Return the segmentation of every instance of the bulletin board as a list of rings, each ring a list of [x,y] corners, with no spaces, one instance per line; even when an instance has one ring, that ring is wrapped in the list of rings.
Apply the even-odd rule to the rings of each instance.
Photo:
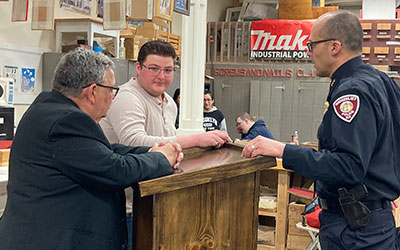
[[[42,53],[50,51],[42,48],[17,46],[13,44],[5,43],[0,43],[0,77],[8,77],[15,78],[14,87],[14,97],[13,104],[31,104],[33,101],[42,90],[43,86],[42,67]]]

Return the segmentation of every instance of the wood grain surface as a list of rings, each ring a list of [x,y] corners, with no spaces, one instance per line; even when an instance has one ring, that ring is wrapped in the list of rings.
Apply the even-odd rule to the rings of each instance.
[[[147,181],[143,181],[139,183],[140,193],[142,197],[158,193],[167,192],[211,182],[216,181],[230,177],[238,176],[253,172],[267,169],[271,167],[276,166],[276,162],[275,158],[269,157],[242,158],[241,153],[243,146],[228,143],[223,147],[219,149],[209,148],[195,148],[184,151],[185,157],[181,163],[178,171],[171,175]]]
[[[238,249],[255,250],[257,245],[258,208],[260,181],[260,170],[264,170],[276,165],[275,158],[261,157],[246,159],[241,157],[242,146],[229,144],[220,149],[209,148],[185,150],[185,159],[181,165],[181,171],[172,175],[148,181],[140,182],[135,194],[134,204],[133,236],[132,249],[175,250]]]

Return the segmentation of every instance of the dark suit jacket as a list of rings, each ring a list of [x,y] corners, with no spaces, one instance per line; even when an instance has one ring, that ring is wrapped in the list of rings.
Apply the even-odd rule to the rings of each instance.
[[[11,148],[9,172],[8,197],[6,208],[0,222],[0,249],[9,250],[91,250],[109,250],[120,249],[126,241],[125,200],[123,189],[133,185],[139,181],[169,174],[174,172],[164,154],[156,152],[147,153],[148,147],[129,147],[118,144],[110,145],[100,128],[93,119],[83,112],[69,99],[54,91],[41,93],[27,111],[20,122]]]

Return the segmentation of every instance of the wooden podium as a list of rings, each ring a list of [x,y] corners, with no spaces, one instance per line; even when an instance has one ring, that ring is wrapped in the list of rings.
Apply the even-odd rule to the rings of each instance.
[[[137,250],[169,250],[238,249],[255,250],[257,245],[258,211],[260,171],[276,165],[276,158],[262,157],[247,159],[241,157],[242,146],[238,146],[234,144],[226,144],[220,149],[207,148],[203,149],[196,148],[184,151],[186,157],[180,166],[180,170],[171,175],[156,179],[140,182],[139,187],[135,189],[133,205],[134,209],[133,222],[132,249]]]

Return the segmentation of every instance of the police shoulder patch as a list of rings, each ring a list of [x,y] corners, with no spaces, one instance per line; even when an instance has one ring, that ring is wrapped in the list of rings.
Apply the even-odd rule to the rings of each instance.
[[[357,114],[360,106],[360,100],[359,96],[351,94],[347,95],[345,95],[340,97],[335,100],[333,104],[333,108],[337,116],[344,121],[350,123],[354,118]]]

